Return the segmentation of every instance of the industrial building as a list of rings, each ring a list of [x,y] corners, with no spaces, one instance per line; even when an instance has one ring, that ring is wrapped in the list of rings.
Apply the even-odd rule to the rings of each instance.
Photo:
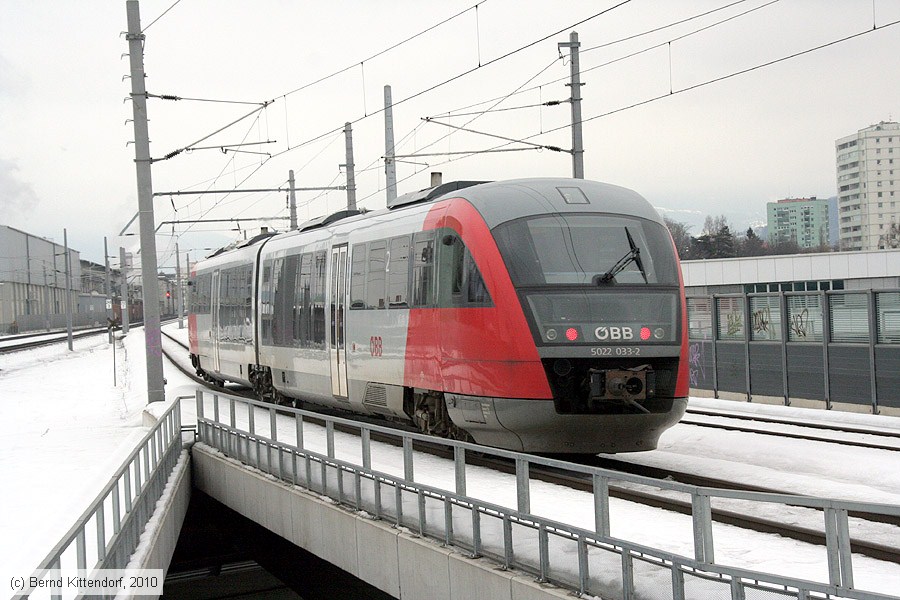
[[[107,323],[107,298],[109,293],[113,319],[121,321],[122,298],[121,289],[121,271],[110,268],[108,294],[106,265],[80,259],[79,251],[69,248],[66,261],[66,245],[0,224],[0,334],[65,328],[67,324],[67,302],[74,327],[102,326]],[[141,277],[129,268],[131,255],[126,255],[127,291],[127,304],[130,322],[143,319]],[[160,274],[159,290],[160,315],[176,315],[177,284],[173,276]]]
[[[65,246],[61,244],[0,224],[0,333],[6,333],[65,326],[66,301],[70,302],[73,307],[77,305],[82,276],[82,266],[78,251],[69,249],[68,274],[67,275]]]

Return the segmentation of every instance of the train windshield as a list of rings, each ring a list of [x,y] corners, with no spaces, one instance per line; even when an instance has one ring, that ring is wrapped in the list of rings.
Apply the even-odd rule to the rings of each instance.
[[[565,286],[654,285],[678,285],[678,274],[671,239],[663,225],[639,218],[594,213],[590,214],[559,214],[520,219],[499,225],[494,230],[494,236],[508,266],[515,287]]]

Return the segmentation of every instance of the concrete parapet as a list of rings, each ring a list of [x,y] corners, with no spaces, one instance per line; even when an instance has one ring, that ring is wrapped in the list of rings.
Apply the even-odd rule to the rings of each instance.
[[[534,576],[504,569],[489,559],[472,557],[434,541],[413,535],[401,529],[337,505],[332,501],[259,472],[224,456],[200,443],[192,447],[195,476],[194,481],[197,488],[250,519],[308,551],[400,600],[537,600],[572,598],[570,591],[535,582]]]
[[[187,512],[190,501],[192,484],[191,462],[187,455],[183,455],[170,476],[167,486],[171,486],[170,490],[157,504],[153,517],[141,539],[139,545],[127,566],[128,569],[162,569],[164,573],[168,571]],[[137,597],[146,598],[154,596],[143,594],[136,596],[126,591],[118,593],[117,598],[122,599]]]

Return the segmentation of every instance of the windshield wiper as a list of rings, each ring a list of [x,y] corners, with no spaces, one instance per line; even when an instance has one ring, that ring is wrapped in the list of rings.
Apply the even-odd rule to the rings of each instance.
[[[614,280],[615,276],[627,267],[631,262],[635,263],[644,279],[645,283],[649,283],[640,256],[640,248],[635,244],[631,235],[627,227],[625,227],[626,234],[630,249],[627,253],[623,256],[605,273],[601,275],[595,275],[592,280],[593,284],[598,285],[602,283],[608,283]]]

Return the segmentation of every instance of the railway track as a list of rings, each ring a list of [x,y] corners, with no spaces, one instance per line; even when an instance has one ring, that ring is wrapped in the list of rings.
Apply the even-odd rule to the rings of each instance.
[[[692,485],[704,487],[784,494],[788,492],[745,483],[716,479],[685,472],[680,472],[632,464],[622,460],[600,456],[583,456],[575,460],[576,464],[591,466],[663,480],[673,480]],[[759,532],[775,534],[805,542],[824,546],[826,542],[824,529],[779,521],[770,517],[745,513],[732,508],[712,506],[713,521]],[[610,482],[609,493],[611,497],[688,515],[692,512],[690,499],[675,498],[659,489],[638,489],[634,486],[618,485]],[[593,492],[593,482],[589,475],[546,468],[539,465],[532,465],[529,471],[531,479],[564,486],[578,491]],[[851,535],[851,548],[853,552],[881,560],[900,564],[900,547],[877,543]],[[514,462],[486,455],[478,456],[468,453],[466,457],[467,463],[509,474],[515,474]],[[196,375],[189,365],[185,366],[184,359],[171,356],[164,346],[162,351],[181,370],[196,382],[212,389],[223,389],[205,381]],[[897,528],[892,537],[900,540],[900,520],[888,517],[880,521],[874,521],[861,514],[849,515],[860,521],[869,521],[879,527]],[[453,455],[437,441],[434,445],[416,443],[414,449],[453,460]],[[400,445],[396,439],[373,434],[371,440]],[[256,397],[248,390],[228,389],[228,393],[249,397]],[[164,336],[185,349],[185,344],[163,332]],[[396,424],[378,419],[378,425],[396,427]],[[819,516],[808,520],[824,522]],[[811,514],[817,512],[812,509],[801,509]],[[768,431],[772,436],[779,433]],[[835,440],[824,440],[839,443]]]
[[[845,426],[820,422],[802,422],[795,419],[782,419],[760,415],[745,415],[693,409],[688,409],[688,415],[679,422],[686,425],[773,436],[778,437],[838,444],[846,446],[892,451],[900,451],[900,431],[854,426]],[[871,436],[868,440],[854,439],[850,436]],[[830,432],[837,435],[831,436],[816,432]],[[765,426],[776,426],[781,428],[767,428]],[[753,426],[756,422],[761,425]]]
[[[22,334],[14,336],[8,336],[0,339],[0,354],[8,354],[25,350],[53,344],[63,342],[67,340],[67,332],[56,332],[47,333],[45,332],[40,333]],[[107,328],[101,327],[82,330],[74,331],[72,336],[74,340],[107,332]]]

